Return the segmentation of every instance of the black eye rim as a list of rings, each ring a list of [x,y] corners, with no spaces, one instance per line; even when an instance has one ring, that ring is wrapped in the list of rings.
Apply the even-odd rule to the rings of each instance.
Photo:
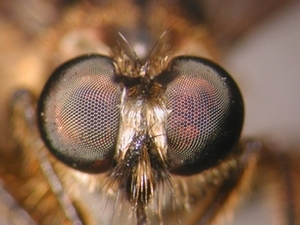
[[[223,134],[221,138],[228,140],[221,146],[213,146],[211,147],[217,150],[210,154],[203,154],[198,158],[202,157],[201,162],[204,160],[206,164],[199,164],[200,159],[195,160],[192,162],[184,161],[185,165],[181,164],[182,165],[175,164],[170,160],[169,172],[173,174],[186,176],[196,174],[215,166],[221,161],[229,155],[233,150],[237,144],[241,134],[243,126],[244,120],[244,115],[245,111],[243,98],[240,90],[238,86],[230,74],[218,64],[208,59],[199,57],[191,56],[179,56],[174,58],[170,63],[169,69],[167,72],[172,74],[171,78],[168,82],[174,79],[181,74],[172,71],[174,67],[178,62],[182,61],[186,61],[190,60],[195,61],[211,68],[222,78],[224,78],[224,82],[229,89],[230,97],[230,105],[228,115],[227,124],[231,124],[228,130]],[[227,151],[222,151],[225,149]]]
[[[211,154],[211,156],[207,156],[205,165],[199,166],[198,162],[190,162],[186,161],[184,165],[176,165],[170,161],[169,171],[174,174],[183,175],[191,175],[202,171],[217,164],[217,163],[228,155],[237,142],[240,136],[244,118],[244,106],[241,93],[237,85],[233,79],[222,67],[208,59],[190,56],[177,56],[170,63],[169,69],[157,77],[165,73],[169,73],[171,76],[171,80],[175,79],[178,75],[176,72],[172,71],[173,67],[179,62],[183,60],[191,60],[199,62],[211,68],[216,71],[218,75],[225,78],[224,81],[228,87],[232,87],[229,92],[231,96],[231,105],[229,115],[229,120],[231,124],[235,124],[240,127],[238,130],[233,128],[228,130],[224,135],[227,137],[231,137],[231,139],[224,143],[223,148],[227,149],[227,151],[219,151],[218,154]],[[79,63],[84,60],[97,57],[107,59],[113,67],[113,60],[109,57],[96,54],[90,54],[77,57],[63,64],[54,71],[45,86],[40,96],[37,109],[38,120],[38,124],[41,135],[46,145],[54,155],[66,164],[79,170],[91,173],[98,173],[103,171],[96,170],[98,162],[93,163],[95,164],[78,162],[74,163],[72,159],[70,160],[65,156],[59,153],[59,151],[51,151],[52,147],[51,141],[47,138],[48,134],[43,128],[44,118],[40,115],[44,110],[44,99],[46,98],[51,88],[56,85],[57,77],[61,76],[73,65]],[[113,153],[108,154],[107,160],[103,161],[107,168],[113,164]],[[236,113],[232,115],[231,111],[236,111]],[[164,83],[168,81],[168,79],[164,79]],[[109,169],[105,169],[106,172]],[[159,81],[159,78],[156,80]]]
[[[94,174],[102,173],[108,171],[112,167],[113,163],[114,152],[110,151],[107,155],[106,159],[105,159],[100,162],[97,159],[93,162],[74,161],[74,158],[70,159],[65,155],[61,153],[55,148],[53,146],[52,142],[49,137],[47,133],[46,129],[44,129],[45,119],[43,115],[45,106],[46,99],[49,98],[48,94],[58,82],[60,77],[64,75],[71,67],[84,61],[90,59],[96,59],[94,58],[104,59],[114,68],[113,59],[107,56],[102,55],[98,54],[85,54],[72,59],[64,63],[59,66],[51,73],[49,78],[44,86],[37,103],[37,121],[38,127],[40,134],[40,136],[51,154],[52,154],[62,162],[70,167],[74,168],[74,169],[89,173],[96,173]]]

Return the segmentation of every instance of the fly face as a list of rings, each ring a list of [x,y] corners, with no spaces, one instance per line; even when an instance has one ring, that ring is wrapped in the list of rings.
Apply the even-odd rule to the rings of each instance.
[[[100,3],[95,6],[84,3],[72,8],[67,12],[64,20],[45,35],[42,41],[32,43],[33,47],[38,46],[33,59],[25,61],[32,67],[38,62],[39,68],[35,70],[40,76],[49,76],[49,69],[57,68],[51,73],[37,101],[28,91],[17,91],[13,98],[11,121],[14,139],[19,145],[9,154],[4,154],[7,160],[14,159],[14,165],[3,161],[1,168],[4,185],[19,203],[38,224],[121,224],[188,224],[201,224],[216,223],[218,216],[234,206],[238,195],[245,192],[254,171],[262,145],[255,141],[238,142],[243,122],[243,101],[238,87],[227,72],[211,60],[214,55],[206,29],[192,23],[175,7],[170,11],[166,4],[156,2],[141,4],[118,1],[114,4]],[[25,221],[22,210],[15,216]]]
[[[126,62],[129,58],[121,48],[118,55],[109,57],[92,54],[81,56],[65,63],[55,70],[44,88],[38,103],[38,119],[41,135],[49,150],[61,161],[77,170],[97,174],[106,173],[108,183],[113,183],[117,186],[117,190],[130,204],[137,217],[137,224],[146,224],[150,213],[156,206],[151,210],[147,210],[148,205],[155,199],[157,205],[162,204],[161,209],[155,209],[155,213],[164,210],[172,192],[163,194],[159,192],[167,187],[173,190],[173,196],[177,194],[170,176],[174,175],[191,176],[215,166],[230,154],[238,139],[241,131],[243,120],[243,104],[241,95],[236,85],[227,72],[212,62],[203,58],[183,56],[175,57],[167,62],[168,56],[164,57],[157,55],[141,64],[138,60]],[[159,67],[155,65],[166,65],[166,67]]]

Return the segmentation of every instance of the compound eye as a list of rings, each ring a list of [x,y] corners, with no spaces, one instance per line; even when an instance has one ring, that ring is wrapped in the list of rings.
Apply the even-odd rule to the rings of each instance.
[[[120,114],[119,110],[121,95],[121,91],[119,85],[114,82],[115,72],[113,62],[110,58],[98,55],[88,55],[79,57],[68,62],[59,67],[52,75],[45,86],[38,103],[38,119],[41,135],[50,151],[60,160],[70,166],[83,171],[94,173],[107,171],[111,165],[117,138],[119,120]]]
[[[170,111],[167,121],[168,156],[170,161],[170,171],[175,174],[188,175],[200,172],[215,165],[222,159],[227,156],[238,140],[242,129],[244,110],[242,98],[239,89],[229,74],[220,67],[214,63],[204,59],[193,57],[177,57],[171,63],[171,73],[175,75],[167,87],[166,91],[167,107]]]

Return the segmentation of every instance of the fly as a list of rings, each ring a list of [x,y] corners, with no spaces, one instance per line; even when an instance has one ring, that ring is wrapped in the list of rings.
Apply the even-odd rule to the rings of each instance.
[[[237,206],[241,197],[249,192],[251,184],[256,183],[256,174],[272,171],[285,177],[274,181],[271,175],[266,178],[272,182],[279,182],[278,189],[282,196],[283,220],[287,224],[297,224],[298,218],[295,185],[297,178],[291,171],[296,171],[300,157],[276,153],[258,140],[240,138],[244,119],[244,105],[241,91],[229,73],[218,65],[216,51],[211,44],[211,37],[203,21],[200,4],[195,2],[192,10],[189,4],[179,3],[170,8],[169,1],[116,2],[77,2],[67,8],[62,19],[58,16],[51,29],[44,30],[39,38],[28,45],[35,51],[21,53],[17,69],[6,69],[10,73],[35,77],[35,83],[40,83],[38,90],[17,89],[10,102],[10,139],[1,148],[0,176],[3,182],[3,192],[12,197],[9,211],[16,212],[13,217],[25,223],[38,224],[133,224],[141,225],[154,224],[217,224]]]

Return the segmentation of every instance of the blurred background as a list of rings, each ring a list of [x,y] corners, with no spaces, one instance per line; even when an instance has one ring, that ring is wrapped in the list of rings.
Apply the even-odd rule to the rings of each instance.
[[[294,149],[300,151],[296,146],[300,146],[300,1],[291,1],[278,9],[251,29],[247,34],[239,39],[224,55],[224,65],[234,77],[238,83],[242,91],[244,97],[246,108],[245,124],[243,134],[243,136],[262,137],[274,145],[286,150]],[[272,215],[272,209],[268,207],[269,202],[262,196],[258,196],[258,198],[252,199],[249,205],[240,208],[236,214],[234,225],[250,225],[254,224],[259,225],[273,224],[270,220],[270,215]]]
[[[300,15],[300,1],[296,0],[229,0],[225,1],[219,0],[204,0],[207,10],[207,17],[215,32],[217,40],[224,49],[222,56],[222,65],[235,79],[240,87],[244,97],[246,108],[245,124],[242,136],[261,137],[287,150],[300,145]],[[53,23],[61,15],[60,6],[69,0],[62,1],[54,0],[54,4],[41,9],[46,4],[33,0],[17,0],[13,1],[0,1],[0,22],[1,26],[0,39],[0,49],[9,49],[10,54],[14,48],[26,47],[23,41],[13,40],[18,38],[18,33],[9,35],[5,25],[1,24],[5,19],[22,25],[18,30],[25,29],[31,35]],[[266,206],[263,198],[254,199],[249,206],[240,208],[236,215],[235,225],[271,224],[267,217],[272,213]],[[8,84],[12,78],[0,70],[0,81],[6,84],[0,90],[0,128],[2,132],[0,136],[0,142],[6,139],[4,125],[8,122],[3,105],[9,89],[17,84]],[[6,55],[0,54],[0,62],[7,64]],[[6,223],[0,217],[0,224]],[[46,12],[41,15],[41,11]],[[15,44],[10,47],[10,43]]]
[[[284,145],[300,145],[300,40],[300,1],[293,1],[280,7],[280,9],[258,24],[236,43],[230,49],[225,56],[225,66],[233,75],[240,86],[245,99],[246,109],[246,117],[244,129],[244,135],[251,136],[263,135],[267,138]]]

